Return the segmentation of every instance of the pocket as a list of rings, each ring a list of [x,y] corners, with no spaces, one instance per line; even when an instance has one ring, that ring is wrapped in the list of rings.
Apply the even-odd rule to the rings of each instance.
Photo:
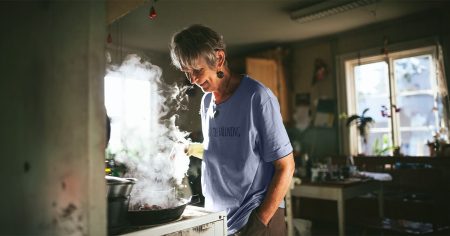
[[[253,210],[251,214],[248,221],[247,225],[246,225],[242,235],[245,236],[267,236],[268,234],[268,229],[262,222],[259,218],[256,213],[256,210]]]
[[[257,212],[256,208],[253,213],[253,216],[256,222],[257,221],[262,227],[267,228],[268,228],[268,227],[270,223],[270,220],[269,223],[266,225],[264,224],[260,218],[257,213]]]

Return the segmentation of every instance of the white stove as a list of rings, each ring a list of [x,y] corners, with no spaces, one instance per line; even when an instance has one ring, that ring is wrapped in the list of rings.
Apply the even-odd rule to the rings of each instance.
[[[134,228],[121,235],[128,236],[158,236],[162,235],[167,236],[227,236],[227,221],[225,212],[210,212],[201,207],[187,205],[180,219],[171,222],[158,225],[146,226],[142,226]]]

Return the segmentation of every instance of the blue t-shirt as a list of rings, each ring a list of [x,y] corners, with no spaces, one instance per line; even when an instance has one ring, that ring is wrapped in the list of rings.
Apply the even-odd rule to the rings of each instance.
[[[202,190],[205,197],[205,208],[215,211],[225,210],[227,214],[228,234],[234,233],[247,223],[251,211],[262,203],[274,173],[274,167],[272,162],[286,156],[293,151],[281,117],[278,101],[271,91],[259,82],[245,75],[235,93],[223,103],[216,105],[213,100],[211,93],[207,93],[202,97],[201,110],[202,130],[204,139],[203,144],[205,148],[202,165]],[[284,207],[284,202],[279,206]]]

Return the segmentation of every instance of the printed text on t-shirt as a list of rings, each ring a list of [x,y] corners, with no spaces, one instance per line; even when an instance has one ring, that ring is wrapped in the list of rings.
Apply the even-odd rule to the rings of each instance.
[[[210,128],[210,137],[240,137],[240,127],[217,127],[215,128]]]

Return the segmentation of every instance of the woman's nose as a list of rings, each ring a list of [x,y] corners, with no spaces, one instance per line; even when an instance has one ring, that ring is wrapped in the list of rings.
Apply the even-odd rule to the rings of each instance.
[[[197,82],[198,78],[198,76],[192,75],[191,78],[191,84],[195,84]]]
[[[197,81],[199,77],[200,76],[197,76],[193,74],[189,73],[191,74],[187,74],[188,76],[188,78],[191,84],[195,84]]]
[[[184,72],[187,80],[188,80],[192,85],[194,81],[193,81],[191,73],[187,72]]]

